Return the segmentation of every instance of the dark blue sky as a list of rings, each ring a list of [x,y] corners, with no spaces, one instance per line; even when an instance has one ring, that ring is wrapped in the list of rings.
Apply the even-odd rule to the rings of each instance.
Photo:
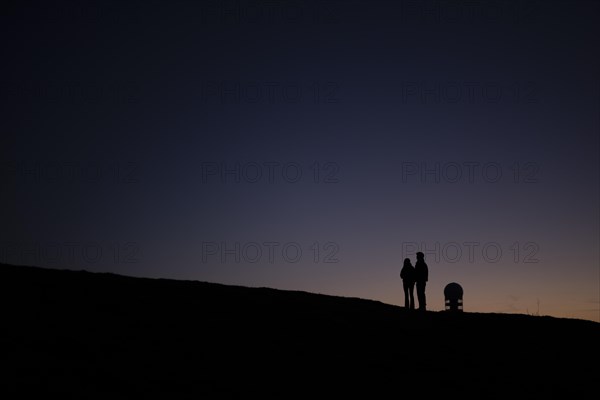
[[[280,288],[371,298],[395,304],[401,303],[399,271],[404,256],[413,258],[415,246],[425,249],[430,270],[429,303],[432,309],[443,308],[442,288],[452,280],[463,284],[467,311],[536,312],[539,299],[540,313],[599,320],[599,181],[600,59],[597,48],[599,6],[598,2],[472,2],[466,3],[398,1],[252,2],[141,1],[137,2],[57,3],[12,2],[3,18],[4,49],[2,83],[5,111],[2,145],[2,260],[7,262]]]

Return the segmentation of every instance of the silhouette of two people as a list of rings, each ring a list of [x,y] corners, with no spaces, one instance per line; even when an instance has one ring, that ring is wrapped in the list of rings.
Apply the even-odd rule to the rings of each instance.
[[[413,267],[409,258],[405,259],[400,275],[403,281],[403,286],[405,297],[405,307],[411,309],[415,309],[414,298],[414,291],[415,283],[417,288],[418,310],[426,310],[426,297],[425,293],[426,283],[428,280],[428,267],[424,260],[424,254],[421,252],[417,252],[416,255],[417,260],[414,267]]]

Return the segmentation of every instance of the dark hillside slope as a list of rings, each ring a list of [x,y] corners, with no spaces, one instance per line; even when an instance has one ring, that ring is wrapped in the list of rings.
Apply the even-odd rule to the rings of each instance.
[[[428,397],[445,391],[449,397],[517,398],[595,398],[598,392],[600,324],[588,321],[518,315],[429,312],[419,313],[373,301],[270,289],[238,287],[199,282],[135,278],[106,274],[5,265],[0,264],[0,289],[2,305],[2,390],[20,394],[32,389],[75,394],[77,398],[119,398],[123,397],[176,398],[264,396],[348,396],[401,397],[415,394]]]

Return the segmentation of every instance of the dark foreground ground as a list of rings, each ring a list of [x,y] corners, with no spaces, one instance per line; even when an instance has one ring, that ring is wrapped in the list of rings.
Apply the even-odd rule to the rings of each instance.
[[[595,398],[600,391],[600,324],[587,321],[516,315],[430,312],[418,313],[373,301],[318,295],[310,293],[236,287],[198,282],[132,278],[115,275],[0,265],[0,288],[2,309],[1,348],[2,377],[0,391],[21,397],[33,390],[60,393],[73,398],[259,398],[264,397],[351,398],[463,398]]]

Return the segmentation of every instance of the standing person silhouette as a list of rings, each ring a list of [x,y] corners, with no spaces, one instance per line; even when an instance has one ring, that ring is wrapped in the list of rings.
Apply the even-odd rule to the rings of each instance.
[[[401,270],[400,276],[403,281],[403,286],[405,298],[405,308],[415,309],[414,300],[415,271],[415,269],[411,263],[409,258],[405,258],[403,266]]]
[[[419,306],[419,310],[426,311],[426,300],[425,291],[426,283],[428,280],[428,267],[424,260],[424,254],[421,252],[417,252],[416,255],[417,260],[415,264],[415,278],[417,290],[417,295]]]

